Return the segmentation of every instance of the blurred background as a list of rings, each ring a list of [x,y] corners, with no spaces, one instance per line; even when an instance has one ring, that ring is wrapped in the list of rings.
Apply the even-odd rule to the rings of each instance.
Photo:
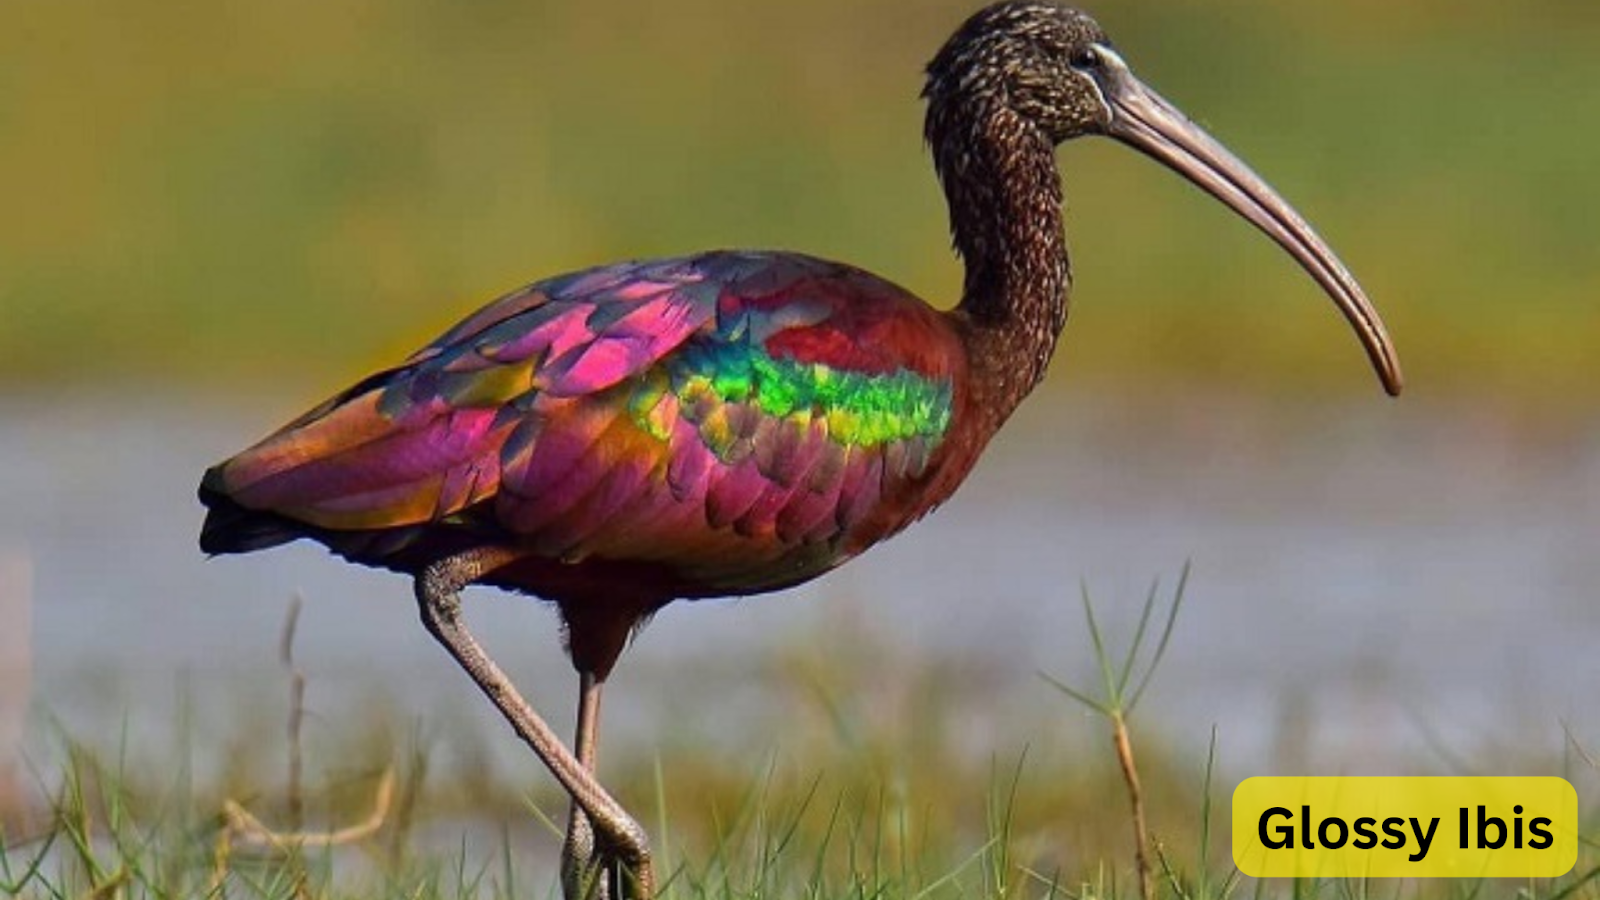
[[[783,598],[669,607],[641,637],[608,695],[607,753],[621,765],[688,747],[753,771],[750,753],[820,744],[815,766],[860,723],[902,716],[909,684],[924,684],[968,754],[1072,754],[1101,739],[1036,673],[1080,682],[1091,671],[1078,591],[1085,587],[1111,632],[1125,634],[1150,584],[1194,563],[1185,609],[1144,719],[1178,755],[1201,760],[1214,725],[1223,770],[1235,774],[1496,771],[1502,753],[1562,750],[1564,721],[1581,741],[1599,742],[1600,396],[1595,211],[1600,205],[1600,7],[1566,1],[1104,2],[1092,8],[1136,71],[1244,158],[1310,218],[1361,279],[1393,330],[1409,376],[1403,399],[1384,398],[1353,338],[1311,281],[1267,241],[1190,186],[1118,145],[1091,139],[1061,149],[1076,279],[1074,318],[1050,376],[946,510],[841,572]],[[289,596],[304,596],[297,659],[312,681],[313,741],[378,708],[430,735],[443,759],[524,785],[543,782],[419,627],[405,580],[343,566],[311,546],[206,562],[197,551],[199,473],[367,371],[404,355],[489,298],[533,279],[608,260],[734,246],[796,249],[861,265],[948,306],[961,282],[921,132],[921,67],[973,3],[683,0],[671,4],[388,0],[118,2],[18,0],[0,10],[0,632],[0,805],[12,745],[47,788],[61,735],[160,761],[182,743],[198,768],[228,770],[252,746],[274,761],[284,701],[276,641]],[[536,701],[565,723],[574,686],[547,609],[482,592],[470,613]],[[238,721],[265,723],[260,741],[233,737]]]

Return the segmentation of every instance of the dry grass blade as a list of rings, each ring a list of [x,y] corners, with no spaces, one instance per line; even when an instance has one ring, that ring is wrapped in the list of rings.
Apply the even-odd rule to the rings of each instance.
[[[360,841],[376,833],[387,820],[393,800],[395,780],[393,768],[389,766],[381,775],[370,812],[362,821],[342,828],[326,831],[275,831],[265,825],[239,803],[230,799],[223,803],[224,831],[229,833],[232,839],[244,844],[286,852],[308,847],[332,847]]]
[[[287,722],[288,758],[287,813],[290,830],[299,830],[303,824],[304,807],[302,792],[303,762],[301,733],[304,719],[305,676],[295,663],[293,650],[299,616],[304,601],[297,594],[291,598],[280,637],[280,660],[290,677],[290,709]]]
[[[388,821],[394,800],[396,778],[393,765],[386,766],[380,776],[369,812],[361,821],[341,828],[322,831],[304,831],[302,728],[305,716],[306,677],[295,662],[293,648],[303,601],[297,596],[291,599],[280,636],[279,657],[290,678],[290,699],[286,733],[288,745],[287,828],[281,832],[266,825],[239,802],[231,798],[223,802],[221,828],[213,845],[211,874],[207,895],[218,895],[227,876],[235,847],[240,845],[294,859],[306,848],[329,848],[358,842],[376,834]],[[295,878],[297,896],[305,892],[304,872],[300,871]]]
[[[95,886],[84,895],[83,900],[113,900],[123,894],[123,890],[131,878],[129,870],[124,867],[118,869],[108,878],[101,883]]]
[[[306,848],[328,848],[358,842],[376,834],[387,821],[393,801],[395,782],[393,766],[386,768],[380,777],[370,812],[362,821],[342,828],[328,831],[275,831],[263,823],[238,802],[228,798],[223,805],[223,825],[213,846],[212,872],[207,891],[207,896],[218,896],[229,871],[234,847],[239,844],[289,857],[299,853]]]
[[[1154,883],[1152,870],[1148,855],[1150,843],[1144,805],[1143,794],[1125,718],[1119,709],[1111,714],[1113,744],[1129,795],[1135,842],[1135,860],[1139,879],[1140,893],[1143,900],[1154,900]]]

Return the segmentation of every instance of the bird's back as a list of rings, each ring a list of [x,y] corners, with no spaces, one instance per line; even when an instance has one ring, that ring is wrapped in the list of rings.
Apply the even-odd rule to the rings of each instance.
[[[200,496],[210,509],[201,540],[207,553],[245,552],[307,535],[355,561],[407,571],[477,544],[511,545],[526,552],[526,564],[489,579],[557,600],[595,592],[617,581],[647,582],[662,598],[754,593],[811,579],[893,532],[948,495],[971,460],[950,466],[966,365],[961,343],[945,318],[903,290],[860,270],[795,254],[716,252],[695,257],[617,264],[536,283],[483,307],[402,364],[367,378],[205,475]]]

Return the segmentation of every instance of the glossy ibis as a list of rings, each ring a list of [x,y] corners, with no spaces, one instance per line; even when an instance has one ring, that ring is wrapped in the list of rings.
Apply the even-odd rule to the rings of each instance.
[[[899,531],[951,496],[995,432],[1043,376],[1067,317],[1071,274],[1063,227],[1055,145],[1082,135],[1110,135],[1177,171],[1272,237],[1323,287],[1355,330],[1388,393],[1401,390],[1400,367],[1381,321],[1348,271],[1301,217],[1239,160],[1136,78],[1089,15],[1041,0],[1011,0],[981,9],[956,31],[927,67],[925,136],[948,201],[954,248],[966,265],[960,302],[943,312],[867,271],[794,253],[733,251],[609,265],[534,283],[484,306],[407,360],[361,381],[204,475],[199,497],[209,510],[199,543],[207,553],[249,552],[307,536],[354,562],[410,574],[425,626],[461,664],[573,797],[562,877],[569,898],[593,891],[648,898],[654,885],[645,833],[593,774],[601,688],[632,631],[672,600],[763,593],[814,579]],[[576,741],[570,751],[484,652],[460,618],[459,591],[474,582],[501,586],[558,604],[580,688]]]

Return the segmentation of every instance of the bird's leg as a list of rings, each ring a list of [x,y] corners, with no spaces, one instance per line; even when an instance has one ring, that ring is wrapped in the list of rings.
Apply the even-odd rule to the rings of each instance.
[[[567,897],[586,897],[590,900],[609,900],[611,888],[606,855],[597,845],[592,823],[575,799],[571,806],[562,859],[564,891]],[[602,683],[592,671],[581,671],[575,746],[578,762],[592,774],[596,773],[598,726]]]
[[[430,565],[417,575],[414,586],[424,625],[457,661],[506,718],[516,733],[540,758],[594,827],[609,853],[622,866],[622,900],[652,900],[654,883],[647,838],[642,828],[602,786],[531,707],[467,629],[461,615],[460,591],[478,578],[517,557],[514,552],[496,548],[479,548],[451,556]]]

